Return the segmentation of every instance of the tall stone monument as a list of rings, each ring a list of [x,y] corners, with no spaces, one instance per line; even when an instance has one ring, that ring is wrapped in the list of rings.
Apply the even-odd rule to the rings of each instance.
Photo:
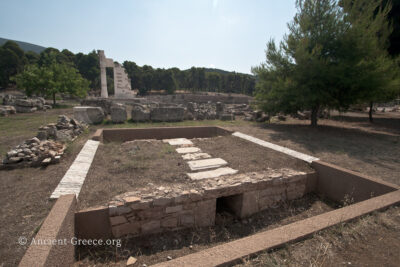
[[[120,99],[124,99],[135,98],[136,94],[131,88],[131,82],[123,66],[118,63],[113,61],[113,59],[107,58],[105,57],[104,50],[98,50],[99,60],[100,58],[101,92],[101,98],[108,98],[107,84],[106,75],[106,68],[109,67],[113,68],[114,78],[114,98]]]

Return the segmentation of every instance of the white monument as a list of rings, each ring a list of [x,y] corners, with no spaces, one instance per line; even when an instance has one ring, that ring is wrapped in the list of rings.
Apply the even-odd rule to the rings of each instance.
[[[118,63],[113,61],[113,59],[107,58],[105,57],[104,50],[98,50],[98,53],[100,61],[101,88],[101,98],[108,98],[107,84],[106,75],[106,67],[112,67],[114,75],[114,98],[121,99],[131,98],[135,98],[136,94],[131,88],[131,82],[123,66]]]

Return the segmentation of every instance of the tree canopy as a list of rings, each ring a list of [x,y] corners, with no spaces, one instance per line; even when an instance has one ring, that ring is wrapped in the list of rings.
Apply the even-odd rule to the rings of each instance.
[[[298,10],[292,22],[288,24],[289,33],[277,47],[274,41],[270,40],[267,45],[266,56],[266,62],[252,69],[257,76],[256,96],[261,108],[269,113],[293,113],[304,110],[311,110],[311,125],[317,125],[318,112],[324,108],[346,109],[352,104],[381,93],[388,88],[394,89],[398,81],[396,77],[397,67],[394,63],[380,47],[381,40],[377,38],[376,31],[371,30],[372,25],[376,26],[378,20],[385,16],[384,12],[380,11],[374,15],[356,22],[351,19],[351,15],[344,13],[343,9],[337,5],[337,1],[331,0],[299,0],[296,4]]]
[[[58,93],[67,94],[73,96],[84,97],[89,89],[89,82],[81,76],[75,68],[66,64],[62,64],[55,62],[48,65],[40,66],[32,64],[25,67],[24,71],[18,74],[13,78],[16,82],[19,88],[24,88],[29,96],[33,94],[53,98],[53,104],[56,104],[56,94]]]

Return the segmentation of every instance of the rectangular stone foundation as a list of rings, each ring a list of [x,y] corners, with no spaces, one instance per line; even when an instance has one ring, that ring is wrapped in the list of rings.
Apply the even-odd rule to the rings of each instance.
[[[316,178],[314,173],[305,173],[287,169],[271,170],[260,173],[250,173],[233,175],[215,179],[210,179],[199,182],[195,189],[179,192],[167,188],[155,189],[153,196],[143,195],[138,192],[127,193],[117,197],[109,206],[109,216],[113,237],[119,237],[129,234],[135,236],[194,227],[210,226],[215,224],[216,205],[217,199],[224,198],[224,201],[228,201],[231,210],[240,218],[246,217],[276,205],[283,201],[299,198],[315,188],[308,188]]]

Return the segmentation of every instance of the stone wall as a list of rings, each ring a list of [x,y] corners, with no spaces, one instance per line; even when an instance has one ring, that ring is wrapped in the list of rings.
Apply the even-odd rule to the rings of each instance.
[[[210,226],[215,224],[216,202],[223,200],[230,204],[235,215],[241,218],[246,217],[263,210],[272,207],[280,202],[299,198],[314,189],[307,188],[308,180],[315,178],[315,173],[305,173],[287,169],[271,170],[263,172],[241,174],[199,181],[185,188],[173,186],[153,188],[149,191],[144,188],[139,191],[126,193],[117,197],[109,203],[109,213],[111,226],[114,237],[120,237],[127,234],[136,235],[142,235],[186,228]]]

